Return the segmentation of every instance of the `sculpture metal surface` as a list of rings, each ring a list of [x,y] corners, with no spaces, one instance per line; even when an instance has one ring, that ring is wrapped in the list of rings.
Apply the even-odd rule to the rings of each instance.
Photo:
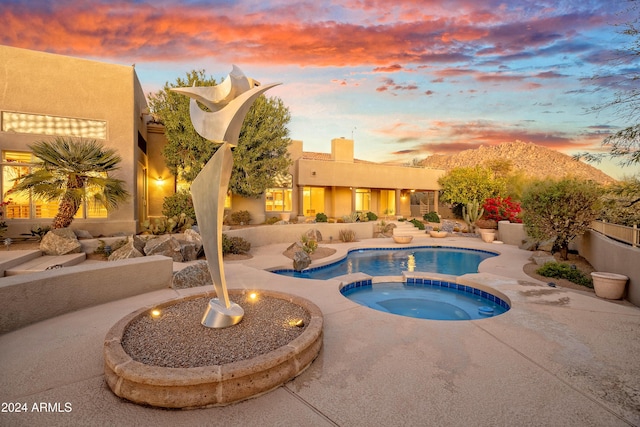
[[[222,241],[222,225],[224,214],[224,204],[229,184],[233,163],[231,147],[237,146],[240,130],[246,114],[257,97],[280,83],[273,83],[262,86],[259,82],[246,77],[240,69],[234,65],[230,74],[220,85],[205,87],[175,88],[171,90],[190,97],[190,117],[196,131],[203,137],[210,141],[222,144],[191,184],[191,192],[198,225],[203,242],[203,246],[217,298],[211,299],[201,322],[205,327],[222,328],[234,325],[241,321],[244,314],[243,308],[229,300],[223,264]],[[200,102],[212,111],[204,111],[196,102]]]

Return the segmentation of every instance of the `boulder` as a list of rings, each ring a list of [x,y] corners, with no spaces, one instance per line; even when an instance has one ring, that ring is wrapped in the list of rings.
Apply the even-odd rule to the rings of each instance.
[[[127,259],[141,257],[145,255],[136,247],[135,238],[129,238],[127,242],[121,247],[116,250],[108,257],[108,261],[114,261],[123,259]]]
[[[173,274],[172,284],[172,288],[177,289],[182,289],[209,285],[213,285],[212,279],[209,270],[208,265],[206,261],[201,260],[189,265],[183,269],[178,271]]]
[[[196,249],[196,244],[189,242],[180,241],[182,257],[184,262],[197,260],[198,256],[198,253]]]
[[[535,251],[530,258],[536,265],[543,265],[548,262],[556,262],[556,260],[554,256],[547,252],[543,251]]]
[[[203,244],[201,235],[196,230],[192,229],[187,229],[184,233],[184,238],[183,240],[187,242],[193,243],[195,246],[196,253],[201,254]]]
[[[311,263],[311,258],[306,252],[302,251],[298,251],[294,253],[293,262],[293,266],[294,270],[298,271],[302,271],[306,268],[308,268]]]
[[[51,255],[58,256],[68,254],[81,252],[81,244],[78,240],[74,231],[68,228],[63,228],[61,229],[54,229],[48,232],[42,239],[40,245],[40,250],[46,255]]]
[[[397,227],[396,224],[392,223],[388,223],[383,227],[381,232],[384,237],[392,237],[393,235],[394,229]]]
[[[318,242],[322,242],[322,236],[321,232],[317,229],[310,229],[305,232],[304,235],[310,239],[315,240]]]
[[[154,239],[149,240],[145,245],[144,250],[145,255],[162,255],[173,259],[174,262],[183,262],[182,247],[179,241],[174,237],[169,235],[165,235]]]

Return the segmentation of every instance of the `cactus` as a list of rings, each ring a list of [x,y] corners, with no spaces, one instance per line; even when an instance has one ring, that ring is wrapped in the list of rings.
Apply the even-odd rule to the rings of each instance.
[[[484,209],[480,206],[478,201],[475,199],[465,205],[462,209],[463,213],[463,218],[468,227],[470,233],[475,232],[475,223],[484,213]]]

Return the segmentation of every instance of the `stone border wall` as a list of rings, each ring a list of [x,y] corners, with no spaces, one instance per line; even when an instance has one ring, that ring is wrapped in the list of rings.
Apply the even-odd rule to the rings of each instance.
[[[578,238],[578,246],[580,255],[584,257],[597,271],[621,274],[629,277],[626,294],[626,299],[636,306],[640,306],[640,248],[635,248],[629,245],[618,242],[590,229],[582,237]]]
[[[356,239],[365,239],[372,238],[377,221],[367,221],[369,222],[345,223],[314,223],[273,225],[269,225],[225,231],[222,232],[230,237],[234,236],[243,238],[251,243],[252,247],[257,247],[271,244],[284,243],[293,243],[299,240],[301,235],[311,229],[318,229],[322,235],[323,241],[329,241],[332,236],[334,241],[339,241],[339,231],[345,229],[353,230],[356,234]]]
[[[171,287],[173,264],[172,259],[162,256],[151,256],[111,262],[85,264],[23,275],[5,277],[0,280],[0,335],[34,323],[55,317],[73,311],[153,291]]]

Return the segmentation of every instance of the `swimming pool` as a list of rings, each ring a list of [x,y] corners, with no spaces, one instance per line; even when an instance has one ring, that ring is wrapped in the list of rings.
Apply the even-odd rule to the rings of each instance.
[[[380,311],[415,318],[437,320],[472,320],[483,319],[496,316],[504,313],[510,309],[509,303],[495,295],[470,286],[440,280],[422,279],[410,279],[410,283],[392,282],[376,283],[372,284],[371,280],[355,282],[342,287],[340,291],[345,297],[361,305]]]
[[[420,246],[408,248],[370,248],[353,250],[349,251],[347,257],[337,262],[324,266],[306,269],[301,272],[290,269],[282,269],[271,271],[278,274],[300,278],[319,279],[328,279],[338,276],[359,272],[374,276],[399,276],[405,271],[431,272],[458,276],[470,273],[477,273],[479,264],[486,259],[498,255],[497,253],[481,250],[440,246]]]

